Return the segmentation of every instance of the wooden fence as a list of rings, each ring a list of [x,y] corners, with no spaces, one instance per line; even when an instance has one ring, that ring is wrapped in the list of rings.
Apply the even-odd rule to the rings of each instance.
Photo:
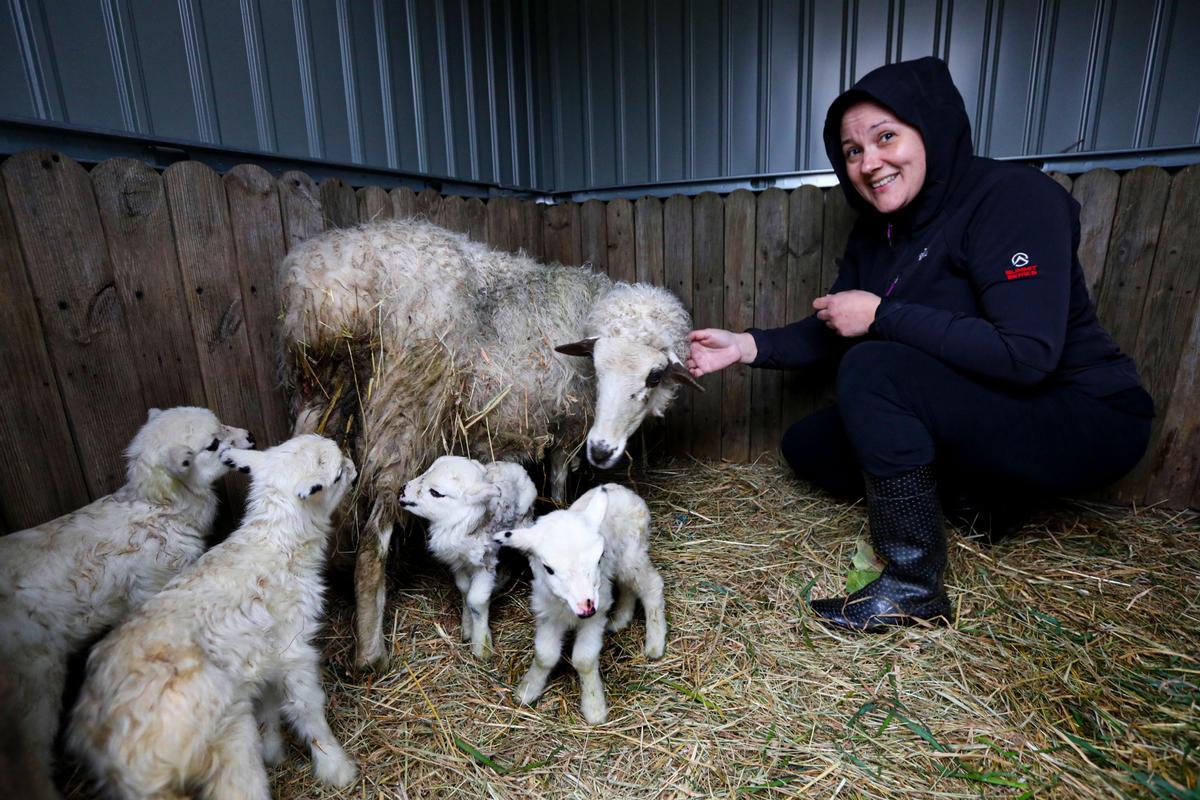
[[[224,419],[260,433],[260,441],[279,442],[289,431],[285,401],[275,386],[276,355],[274,266],[291,245],[322,229],[378,218],[419,214],[494,246],[568,264],[588,263],[616,278],[662,284],[683,298],[698,327],[774,326],[810,313],[810,302],[831,283],[853,218],[840,190],[782,190],[548,205],[508,198],[441,197],[431,190],[353,188],[333,178],[318,185],[298,171],[275,178],[257,166],[242,165],[221,176],[198,162],[181,162],[160,173],[140,162],[114,158],[87,171],[64,155],[32,150],[9,158],[0,167],[0,336],[4,379],[0,384],[0,523],[9,531],[36,524],[108,492],[123,481],[122,451],[151,406],[206,405]],[[1171,175],[1156,167],[1140,168],[1124,175],[1098,169],[1074,179],[1056,176],[1083,205],[1081,257],[1101,317],[1124,350],[1133,354],[1159,409],[1151,451],[1135,473],[1108,493],[1113,499],[1200,506],[1200,259],[1200,169],[1200,164]],[[670,450],[742,462],[772,453],[785,426],[827,398],[827,388],[804,384],[791,374],[735,368],[704,379],[708,393],[687,395],[668,417]]]

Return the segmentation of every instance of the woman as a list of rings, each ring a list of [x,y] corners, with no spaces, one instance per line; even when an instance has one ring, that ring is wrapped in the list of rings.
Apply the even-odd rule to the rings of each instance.
[[[954,475],[972,490],[1022,506],[1035,496],[1080,492],[1104,486],[1131,470],[1147,447],[1153,407],[1130,359],[1122,354],[1096,319],[1078,258],[1079,207],[1057,183],[1033,168],[974,157],[965,106],[942,60],[926,58],[878,68],[833,102],[823,127],[826,150],[848,199],[859,213],[833,288],[813,303],[816,315],[781,328],[737,333],[713,329],[692,331],[689,367],[696,378],[735,363],[775,369],[806,369],[838,359],[837,405],[794,424],[783,437],[782,452],[800,476],[835,492],[852,492],[863,474],[873,546],[889,562],[878,580],[847,597],[811,602],[820,620],[864,632],[922,621],[946,622],[953,614],[943,584],[947,546],[934,472]]]

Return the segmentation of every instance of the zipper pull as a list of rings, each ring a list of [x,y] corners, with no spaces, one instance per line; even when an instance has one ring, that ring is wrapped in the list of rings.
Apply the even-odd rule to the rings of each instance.
[[[885,234],[888,242],[889,248],[893,246],[893,224],[888,223],[885,229]]]

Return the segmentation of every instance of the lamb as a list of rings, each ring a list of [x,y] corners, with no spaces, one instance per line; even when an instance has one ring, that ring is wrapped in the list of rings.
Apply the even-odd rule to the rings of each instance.
[[[0,734],[0,797],[58,798],[52,777],[52,748],[59,721],[68,657],[118,622],[163,586],[167,580],[200,557],[217,512],[218,500],[212,484],[228,471],[222,460],[227,447],[253,447],[253,437],[246,430],[225,425],[207,408],[182,407],[165,410],[153,409],[127,449],[127,481],[120,489],[60,518],[0,538],[0,718],[6,722]]]
[[[580,448],[597,467],[610,468],[622,457],[629,436],[647,416],[662,416],[682,383],[699,388],[681,361],[691,320],[679,300],[666,290],[642,284],[616,283],[585,268],[542,265],[525,256],[498,252],[426,222],[407,219],[326,232],[295,247],[281,263],[283,373],[293,392],[296,432],[327,432],[345,443],[362,467],[365,526],[357,538],[356,586],[357,666],[378,666],[386,662],[382,625],[385,587],[383,569],[395,521],[400,518],[400,486],[444,452],[484,459],[530,461],[548,456],[554,499],[562,499],[568,467]],[[563,360],[553,350],[585,358]]]
[[[471,642],[473,655],[484,660],[492,655],[492,640],[488,618],[491,597],[497,585],[498,546],[490,536],[497,531],[532,523],[531,507],[536,497],[536,490],[525,469],[516,463],[498,462],[486,465],[460,456],[440,456],[427,471],[401,487],[399,504],[409,512],[429,521],[428,550],[450,569],[463,598],[462,637]]]
[[[90,766],[100,784],[119,799],[178,797],[197,792],[204,798],[270,798],[265,762],[276,763],[284,756],[278,718],[283,711],[310,748],[318,780],[343,789],[356,779],[356,769],[334,737],[325,718],[325,696],[319,681],[319,654],[312,644],[322,610],[322,578],[333,513],[356,477],[356,468],[331,439],[304,434],[263,452],[230,449],[226,462],[252,475],[246,511],[241,527],[166,586],[93,650],[81,694],[69,728],[68,746]]]
[[[650,659],[659,659],[665,652],[666,624],[662,580],[648,557],[650,513],[644,501],[632,491],[616,484],[605,484],[584,494],[569,509],[552,512],[538,519],[532,527],[495,533],[495,541],[527,553],[533,574],[531,605],[536,619],[535,657],[517,691],[518,702],[531,706],[543,692],[549,673],[559,660],[563,637],[568,630],[575,630],[572,661],[580,677],[582,714],[590,724],[599,724],[607,719],[607,706],[598,667],[608,613],[613,604],[612,584],[615,580],[620,592],[608,630],[621,630],[632,620],[637,599],[641,599],[645,612],[646,627],[644,653]]]

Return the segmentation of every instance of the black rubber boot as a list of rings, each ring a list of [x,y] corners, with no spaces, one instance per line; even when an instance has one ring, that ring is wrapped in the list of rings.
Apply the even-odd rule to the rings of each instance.
[[[870,531],[874,550],[888,562],[880,577],[850,596],[812,601],[811,605],[821,622],[857,631],[876,632],[888,627],[926,623],[947,624],[953,614],[944,588],[943,577],[947,561],[947,550],[943,517],[932,468],[924,465],[896,478],[879,478],[865,474]]]

